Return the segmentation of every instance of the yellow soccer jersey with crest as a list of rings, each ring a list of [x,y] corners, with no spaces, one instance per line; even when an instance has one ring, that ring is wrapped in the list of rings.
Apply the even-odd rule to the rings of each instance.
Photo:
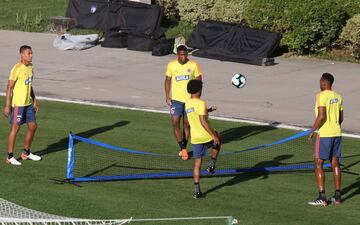
[[[205,101],[203,101],[197,98],[192,98],[188,100],[187,100],[185,104],[185,108],[188,120],[190,125],[190,129],[191,143],[194,144],[200,144],[209,142],[209,141],[213,140],[212,135],[208,133],[202,125],[200,119],[199,115],[207,116],[207,109]]]
[[[318,113],[318,107],[325,107],[326,109],[326,120],[322,126],[318,130],[320,137],[334,137],[341,136],[341,127],[339,121],[340,113],[343,109],[343,101],[341,95],[333,91],[329,90],[325,90],[317,94],[316,99],[315,110],[315,114],[317,117]]]
[[[189,61],[182,65],[176,60],[169,62],[167,66],[166,75],[167,77],[171,77],[171,96],[172,100],[175,100],[180,102],[184,102],[188,99],[190,98],[190,95],[187,91],[187,85],[189,81],[201,75],[202,74],[200,69],[197,63],[193,61],[189,60]]]
[[[10,74],[9,79],[15,82],[13,91],[12,96],[12,107],[17,106],[21,106],[19,107],[31,105],[31,91],[33,76],[33,68],[31,63],[27,66],[21,63],[17,63],[12,69]]]

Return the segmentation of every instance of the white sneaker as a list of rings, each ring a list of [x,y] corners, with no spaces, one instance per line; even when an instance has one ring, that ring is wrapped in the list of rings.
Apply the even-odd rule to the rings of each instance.
[[[40,161],[42,158],[39,156],[31,153],[28,155],[24,153],[22,153],[21,156],[22,160],[27,160]]]
[[[10,159],[8,158],[7,157],[5,162],[12,165],[20,166],[21,164],[16,158],[12,157]]]

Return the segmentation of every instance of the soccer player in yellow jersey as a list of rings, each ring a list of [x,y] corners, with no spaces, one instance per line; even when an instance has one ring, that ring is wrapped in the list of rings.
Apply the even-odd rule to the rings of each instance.
[[[202,161],[202,157],[206,155],[208,148],[212,147],[211,158],[210,162],[207,168],[207,171],[212,174],[215,173],[215,166],[216,160],[220,150],[220,138],[218,133],[214,131],[210,124],[208,120],[208,111],[214,110],[214,107],[207,109],[205,101],[201,100],[200,98],[202,90],[202,81],[198,80],[191,80],[188,84],[187,89],[190,94],[191,92],[191,98],[186,101],[185,106],[186,112],[190,126],[191,140],[193,151],[194,163],[193,174],[193,178],[195,187],[195,191],[193,195],[194,198],[204,197],[200,189],[200,173]]]
[[[28,127],[25,137],[25,144],[24,151],[21,155],[22,160],[32,160],[36,161],[41,160],[42,157],[32,154],[30,150],[32,141],[37,127],[35,116],[35,114],[38,110],[37,102],[35,96],[32,86],[33,76],[32,58],[33,54],[31,47],[26,45],[20,46],[20,62],[13,67],[10,74],[6,92],[6,105],[4,111],[5,116],[10,118],[11,129],[8,138],[8,154],[5,162],[14,165],[22,165],[14,156],[13,152],[17,134],[22,124],[26,123]]]
[[[190,94],[187,91],[187,85],[190,80],[194,79],[201,80],[202,74],[200,69],[197,63],[193,61],[188,59],[188,50],[186,46],[182,45],[177,47],[177,60],[172,61],[168,63],[166,72],[165,85],[166,104],[170,106],[170,112],[174,135],[179,145],[180,149],[179,156],[184,160],[188,160],[188,154],[186,149],[189,136],[189,124],[184,109],[185,105],[185,101],[190,98]],[[181,132],[181,118],[183,118],[183,132]]]
[[[313,201],[308,203],[311,205],[315,205],[326,206],[330,202],[326,199],[325,190],[325,176],[323,168],[323,164],[324,160],[330,160],[334,177],[335,195],[329,200],[335,204],[341,204],[341,195],[340,191],[341,187],[341,171],[339,165],[339,159],[341,158],[342,150],[341,124],[344,118],[343,109],[343,101],[341,95],[332,90],[332,85],[334,81],[334,77],[328,73],[324,73],[320,80],[320,86],[321,92],[317,94],[316,98],[315,109],[316,119],[309,134],[308,139],[310,143],[315,131],[318,129],[318,133],[314,149],[315,173],[319,193],[319,197]]]

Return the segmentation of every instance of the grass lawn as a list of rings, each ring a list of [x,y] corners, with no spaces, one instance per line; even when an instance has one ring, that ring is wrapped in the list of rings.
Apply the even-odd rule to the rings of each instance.
[[[344,138],[344,164],[348,167],[343,177],[343,191],[344,205],[321,208],[311,207],[306,204],[308,200],[312,200],[317,195],[314,176],[311,171],[295,172],[271,173],[266,176],[262,173],[250,173],[219,177],[204,178],[201,183],[203,191],[208,193],[205,199],[192,200],[193,183],[190,178],[99,182],[80,183],[81,188],[70,184],[57,184],[53,179],[62,180],[66,174],[67,148],[67,135],[70,130],[77,134],[122,147],[147,151],[155,149],[157,151],[177,151],[177,146],[173,139],[168,115],[63,103],[40,101],[40,110],[37,118],[39,126],[32,150],[43,156],[44,160],[37,162],[25,161],[22,166],[16,167],[0,162],[0,197],[29,208],[53,214],[71,217],[105,219],[116,218],[120,219],[133,217],[140,218],[215,216],[233,216],[239,220],[240,224],[359,224],[358,207],[360,200],[360,182],[358,173],[360,172],[360,155],[357,150],[360,143],[358,139]],[[221,132],[233,131],[223,149],[241,148],[248,145],[266,143],[286,137],[297,132],[288,130],[275,129],[247,124],[212,120],[212,124]],[[9,127],[7,119],[2,118],[0,157],[6,158],[6,138]],[[168,222],[146,222],[133,224],[225,224],[218,221],[186,221],[186,223]],[[332,173],[326,172],[328,195],[333,194]],[[25,127],[24,126],[18,138],[15,154],[20,154]],[[303,154],[312,154],[312,147],[308,146]],[[263,161],[260,155],[254,164]],[[1,97],[0,104],[4,106],[4,98]]]
[[[25,31],[39,32],[46,31],[47,25],[46,21],[49,17],[54,16],[65,16],[68,2],[68,0],[0,0],[0,29],[20,30]]]

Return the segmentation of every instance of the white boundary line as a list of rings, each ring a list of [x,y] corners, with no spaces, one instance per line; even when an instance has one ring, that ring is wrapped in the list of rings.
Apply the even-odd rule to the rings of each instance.
[[[149,109],[136,107],[130,107],[117,105],[113,105],[88,101],[78,100],[71,100],[55,98],[49,97],[37,96],[37,99],[56,102],[70,103],[75,104],[94,106],[100,107],[120,109],[149,112],[168,114],[168,111],[164,110]],[[252,120],[244,119],[231,118],[218,116],[210,116],[210,118],[217,120],[236,122],[240,122],[245,123],[259,125],[276,127],[277,128],[296,130],[300,130],[303,131],[308,129],[308,128],[281,123],[277,124]],[[360,139],[360,135],[348,133],[342,133],[342,136]],[[5,93],[1,92],[0,91],[0,96],[5,96]]]

